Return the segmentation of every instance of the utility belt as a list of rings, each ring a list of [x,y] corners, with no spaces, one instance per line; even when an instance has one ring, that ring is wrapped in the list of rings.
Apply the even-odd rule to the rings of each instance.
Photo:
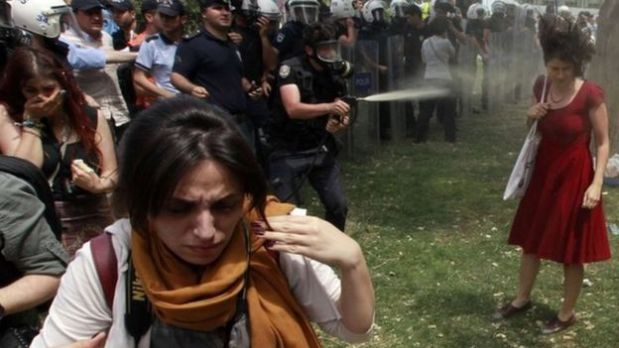
[[[270,156],[271,160],[275,160],[283,158],[301,158],[317,156],[322,154],[326,154],[331,152],[327,146],[323,144],[323,145],[302,150],[297,150],[286,148],[277,149],[272,152]]]

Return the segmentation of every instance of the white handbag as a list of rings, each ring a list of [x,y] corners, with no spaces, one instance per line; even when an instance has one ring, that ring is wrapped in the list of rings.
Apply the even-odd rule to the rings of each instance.
[[[503,196],[504,200],[520,198],[524,195],[531,179],[535,163],[537,152],[541,137],[537,132],[537,119],[531,126],[507,183]],[[546,96],[547,82],[547,76],[545,76],[541,100],[543,103]]]

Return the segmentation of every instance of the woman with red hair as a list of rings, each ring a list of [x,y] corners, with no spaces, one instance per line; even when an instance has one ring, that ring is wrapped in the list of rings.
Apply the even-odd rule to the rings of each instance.
[[[117,164],[113,140],[107,121],[95,109],[88,106],[71,72],[51,54],[31,48],[23,47],[16,50],[9,59],[0,86],[0,153],[27,159],[43,170],[51,186],[57,211],[61,218],[63,226],[63,243],[71,254],[84,242],[100,232],[111,220],[109,205],[105,193],[112,191],[115,186]]]

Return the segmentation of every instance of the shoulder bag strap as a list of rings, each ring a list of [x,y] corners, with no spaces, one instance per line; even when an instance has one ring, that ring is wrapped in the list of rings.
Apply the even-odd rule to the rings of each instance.
[[[101,284],[108,307],[112,310],[113,306],[116,285],[118,278],[118,263],[111,239],[111,234],[105,232],[90,240],[90,245],[96,270]]]

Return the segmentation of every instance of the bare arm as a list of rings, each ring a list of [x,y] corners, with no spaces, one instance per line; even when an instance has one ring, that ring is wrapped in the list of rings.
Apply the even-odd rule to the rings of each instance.
[[[269,71],[273,71],[277,68],[278,60],[278,56],[277,52],[272,45],[269,39],[268,34],[269,25],[270,25],[268,18],[262,17],[258,19],[257,24],[259,28],[259,34],[261,42],[262,50],[262,59],[264,64],[265,70]]]
[[[292,253],[301,255],[338,269],[341,274],[341,293],[337,302],[342,318],[342,322],[348,330],[357,334],[366,332],[371,328],[374,317],[375,300],[373,287],[368,268],[360,246],[357,242],[328,222],[315,217],[305,216],[277,216],[267,218],[271,229],[257,234],[264,238],[276,242],[269,248],[276,251]]]
[[[89,172],[85,171],[78,165],[72,164],[71,168],[75,184],[93,193],[105,193],[110,192],[115,188],[117,181],[117,161],[112,134],[107,122],[101,113],[98,111],[97,133],[96,137],[97,147],[101,154],[101,172],[98,176],[95,172]]]
[[[14,282],[0,289],[0,303],[5,309],[7,314],[12,314],[21,312],[33,308],[42,303],[54,297],[58,288],[60,280],[57,276],[30,274],[32,275],[25,275]]]
[[[9,155],[14,154],[19,144],[21,136],[19,127],[14,124],[14,122],[3,105],[0,105],[0,153],[5,155]]]
[[[184,93],[192,95],[199,98],[207,98],[210,96],[208,92],[204,87],[195,85],[184,76],[178,73],[173,72],[170,78],[173,85],[180,91]]]
[[[134,68],[133,75],[134,83],[148,93],[155,96],[159,96],[165,98],[172,98],[175,94],[160,87],[151,81],[149,79],[146,72],[139,68]]]
[[[15,149],[10,155],[27,160],[39,168],[41,168],[43,164],[44,156],[41,138],[41,131],[35,128],[23,128],[20,133],[18,146]]]
[[[343,45],[348,47],[352,47],[356,42],[358,37],[358,31],[355,27],[354,20],[351,18],[347,18],[346,21],[347,30],[347,34],[345,35],[340,36],[338,40]]]
[[[340,266],[342,290],[338,304],[342,314],[342,320],[346,328],[355,333],[363,333],[368,331],[373,323],[375,300],[373,287],[368,268],[358,243],[355,248],[356,258],[352,259],[350,263]]]
[[[287,114],[293,119],[310,119],[320,117],[329,114],[347,115],[350,109],[348,104],[340,100],[337,100],[331,103],[310,104],[301,102],[300,92],[298,86],[294,84],[287,84],[280,87],[280,91],[282,102]]]
[[[593,133],[596,145],[596,161],[595,174],[592,182],[586,191],[583,200],[583,207],[591,209],[595,207],[599,203],[603,181],[604,171],[605,171],[609,155],[609,151],[608,116],[606,104],[603,103],[594,109],[590,110],[589,116],[593,127]]]
[[[41,140],[41,131],[40,127],[22,127],[20,134],[19,144],[11,155],[28,160],[38,167],[42,168],[44,157],[43,148]],[[35,96],[29,99],[25,102],[23,119],[35,122],[39,122],[48,115],[50,114],[50,110],[62,110],[64,107],[64,91],[59,89],[50,96]]]
[[[113,64],[120,63],[133,62],[137,57],[137,52],[118,51],[112,50],[105,50],[106,62],[106,64]]]
[[[466,44],[467,40],[466,35],[461,31],[457,29],[453,23],[454,22],[449,21],[449,31],[453,33],[458,41],[462,44]]]

